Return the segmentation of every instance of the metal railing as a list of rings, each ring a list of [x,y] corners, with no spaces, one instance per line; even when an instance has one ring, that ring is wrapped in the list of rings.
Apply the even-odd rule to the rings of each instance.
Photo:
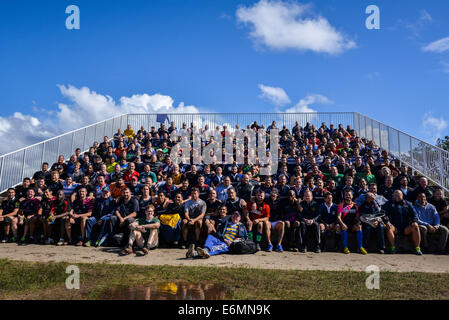
[[[377,145],[383,149],[388,150],[390,154],[400,161],[408,166],[421,175],[425,176],[435,184],[443,188],[445,193],[449,192],[449,152],[410,135],[364,115],[354,112],[354,127],[360,137],[375,141]]]
[[[274,120],[279,128],[284,125],[291,130],[297,121],[302,127],[308,122],[318,127],[324,122],[336,125],[343,124],[346,128],[347,124],[356,129],[361,137],[375,141],[380,147],[389,151],[394,157],[407,164],[414,170],[427,177],[434,183],[442,187],[447,193],[449,189],[449,153],[443,150],[356,112],[328,112],[326,113],[187,113],[167,114],[167,123],[173,121],[179,129],[185,122],[189,127],[192,122],[198,127],[208,125],[210,129],[220,126],[234,127],[237,123],[241,128],[245,128],[255,121],[260,125],[268,127]],[[84,127],[0,156],[0,189],[3,193],[7,188],[21,183],[24,177],[31,177],[35,172],[41,170],[42,162],[47,162],[52,165],[60,154],[67,159],[73,154],[75,149],[79,148],[84,152],[96,141],[101,142],[105,135],[111,137],[120,127],[123,131],[129,123],[136,131],[143,125],[147,130],[152,126],[159,128],[158,114],[124,114]]]

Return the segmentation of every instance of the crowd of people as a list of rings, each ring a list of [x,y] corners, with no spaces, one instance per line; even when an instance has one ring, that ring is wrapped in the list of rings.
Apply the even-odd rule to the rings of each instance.
[[[448,203],[443,197],[443,189],[431,187],[425,177],[415,178],[407,166],[398,164],[386,150],[381,150],[374,142],[361,139],[351,127],[324,123],[318,128],[308,123],[303,127],[297,123],[291,130],[285,126],[279,128],[274,120],[267,128],[254,122],[244,130],[264,131],[279,130],[279,150],[270,150],[270,140],[267,144],[267,151],[278,154],[278,171],[271,175],[261,175],[261,162],[248,163],[248,147],[244,148],[244,163],[224,164],[216,158],[212,164],[196,163],[174,163],[169,155],[177,140],[169,138],[173,131],[191,133],[195,124],[183,124],[179,130],[172,121],[168,127],[161,123],[159,128],[152,127],[148,131],[142,126],[136,133],[129,125],[123,132],[119,129],[110,140],[106,135],[101,143],[95,142],[85,154],[79,148],[67,161],[62,154],[52,166],[43,162],[41,170],[24,179],[21,185],[9,188],[0,208],[0,234],[2,242],[32,243],[85,246],[120,246],[124,255],[139,251],[145,254],[162,245],[187,249],[186,258],[200,257],[205,258],[228,251],[235,244],[241,242],[254,242],[256,250],[277,251],[322,252],[324,238],[331,237],[338,239],[335,249],[350,254],[349,238],[355,238],[359,254],[367,254],[368,242],[374,233],[377,238],[377,253],[396,253],[395,238],[399,235],[410,237],[416,254],[421,255],[433,240],[437,245],[437,253],[447,253],[449,216]],[[200,129],[203,135],[202,148],[218,137],[231,133],[226,126],[210,130],[207,125]]]

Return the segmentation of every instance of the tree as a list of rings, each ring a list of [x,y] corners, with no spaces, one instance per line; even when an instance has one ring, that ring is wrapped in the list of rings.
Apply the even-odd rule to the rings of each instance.
[[[437,141],[437,146],[445,150],[449,151],[449,136],[445,136],[444,139],[442,139],[438,138]]]

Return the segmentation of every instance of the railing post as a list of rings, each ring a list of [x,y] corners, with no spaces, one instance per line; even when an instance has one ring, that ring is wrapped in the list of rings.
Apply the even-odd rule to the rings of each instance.
[[[379,147],[382,148],[382,137],[381,124],[382,123],[378,122],[378,126],[379,138]]]
[[[57,153],[57,157],[59,157],[60,153],[60,142],[61,138],[59,136],[58,141],[58,146]]]
[[[73,152],[74,154],[74,139],[75,133],[72,133],[71,146],[70,153],[70,157],[72,154]]]
[[[427,156],[426,149],[427,149],[425,145],[422,146],[423,154],[423,174],[426,175],[427,175]]]
[[[21,181],[23,181],[24,177],[25,167],[25,163],[26,159],[27,149],[24,149],[24,153],[23,157],[22,166]]]
[[[86,151],[85,146],[86,142],[87,128],[87,126],[84,131],[83,146],[83,152]]]
[[[0,190],[3,190],[3,186],[2,182],[3,174],[4,161],[5,157],[2,157],[2,164],[0,170]]]
[[[440,179],[440,183],[443,188],[443,193],[444,191],[444,186],[445,188],[444,181],[445,177],[443,169],[443,162],[442,151],[440,150],[438,150],[439,160],[439,165]]]
[[[43,145],[41,159],[41,165],[43,164],[44,160],[45,148],[46,150],[45,146],[46,148],[46,144],[44,141]]]
[[[410,157],[411,165],[414,166],[414,162],[413,149],[412,137],[410,136],[409,135],[410,145]]]
[[[402,157],[400,143],[400,133],[396,130],[397,131],[398,139],[398,147],[399,159],[401,166],[402,164]]]

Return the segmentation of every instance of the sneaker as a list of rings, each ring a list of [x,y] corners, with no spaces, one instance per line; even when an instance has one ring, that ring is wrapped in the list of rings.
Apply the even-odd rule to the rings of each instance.
[[[276,247],[276,251],[279,252],[283,252],[283,248],[281,244],[278,244]]]
[[[210,258],[210,256],[209,252],[207,248],[204,248],[198,247],[196,250],[198,254],[198,256],[199,256],[206,259],[209,258]]]
[[[390,254],[395,254],[396,252],[396,247],[395,246],[391,246],[390,250]]]
[[[57,243],[57,246],[62,246],[64,243],[64,239],[62,238],[60,238]]]
[[[259,243],[256,243],[256,251],[261,251],[261,248]]]
[[[107,237],[106,235],[104,236],[100,239],[100,240],[96,242],[96,247],[102,246],[102,244],[106,241]]]
[[[302,247],[301,249],[300,247],[300,252],[303,253],[307,253],[307,248],[306,247]]]
[[[45,245],[49,245],[50,243],[50,239],[46,239],[48,240],[45,240]]]
[[[85,247],[90,247],[91,245],[91,241],[90,240],[86,242],[83,244]]]
[[[420,247],[416,247],[415,250],[415,254],[420,256],[424,254],[422,253]]]
[[[273,248],[273,246],[270,242],[270,244],[268,244],[267,248],[267,252],[272,252]]]
[[[143,249],[142,247],[142,251],[144,255],[146,255],[150,252],[149,251],[145,246]]]
[[[26,239],[25,238],[23,235],[19,240],[19,242],[18,240],[19,244],[24,244]]]
[[[187,252],[186,253],[186,258],[193,258],[194,256],[195,249],[195,245],[193,243],[191,244],[190,244]]]
[[[350,252],[348,248],[349,247],[344,247],[343,251],[345,254],[349,254]]]
[[[360,248],[359,248],[357,252],[363,254],[363,255],[367,255],[367,251],[362,247]]]
[[[12,243],[17,241],[16,237],[13,236],[13,237],[9,239],[9,243],[10,241]]]
[[[7,241],[7,236],[6,235],[2,238],[1,243],[6,243]]]
[[[382,249],[381,249],[379,250],[378,251],[379,254],[383,254],[386,252]]]
[[[83,244],[83,242],[82,241],[78,241],[75,245],[76,246],[82,246]]]
[[[321,251],[320,247],[317,247],[314,252],[317,253],[321,253]]]
[[[179,246],[179,242],[177,241],[175,241],[171,244],[174,246]]]

